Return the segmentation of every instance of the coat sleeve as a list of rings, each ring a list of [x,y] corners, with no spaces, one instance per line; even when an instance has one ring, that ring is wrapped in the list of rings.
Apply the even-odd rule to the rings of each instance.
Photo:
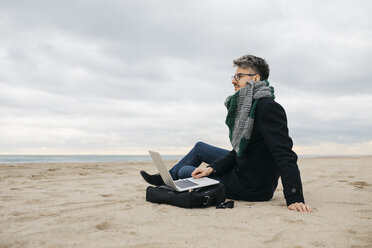
[[[235,165],[236,167],[236,154],[235,150],[232,150],[223,158],[215,161],[211,163],[208,167],[212,167],[214,169],[217,176],[224,173],[225,172],[231,170]]]
[[[297,163],[297,156],[292,149],[293,143],[288,133],[287,120],[285,112],[281,105],[280,105],[274,101],[267,101],[262,107],[262,111],[260,114],[260,132],[274,160],[278,174],[281,178],[285,198],[288,206],[289,205],[296,202],[304,202],[300,172]]]

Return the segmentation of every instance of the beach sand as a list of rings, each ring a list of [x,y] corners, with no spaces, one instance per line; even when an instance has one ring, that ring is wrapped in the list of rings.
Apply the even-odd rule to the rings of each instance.
[[[267,202],[252,202],[236,201],[234,209],[216,209],[212,207],[205,209],[186,209],[165,205],[154,204],[145,201],[145,192],[147,185],[138,172],[143,169],[151,173],[156,173],[155,166],[149,162],[54,164],[26,164],[0,165],[0,248],[13,247],[155,247],[287,247],[295,248],[306,247],[372,247],[372,157],[331,157],[299,159],[299,163],[306,202],[314,208],[311,214],[287,210],[280,183],[272,200]],[[167,161],[167,166],[171,167],[175,161]]]

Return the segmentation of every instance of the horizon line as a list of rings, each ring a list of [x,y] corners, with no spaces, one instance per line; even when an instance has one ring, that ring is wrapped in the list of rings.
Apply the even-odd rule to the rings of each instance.
[[[0,156],[151,156],[148,154],[0,154]],[[328,157],[329,156],[334,157],[338,157],[359,156],[372,156],[372,154],[305,154],[295,153],[299,156],[307,156],[324,157]],[[184,156],[187,154],[162,154],[162,156]]]

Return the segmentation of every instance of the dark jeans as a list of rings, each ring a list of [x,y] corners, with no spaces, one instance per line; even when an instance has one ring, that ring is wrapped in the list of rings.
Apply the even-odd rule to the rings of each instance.
[[[190,152],[185,156],[175,165],[170,169],[170,174],[174,180],[191,177],[191,173],[203,162],[209,164],[216,160],[220,159],[226,156],[230,151],[210,145],[203,142],[197,142]],[[221,181],[218,177],[209,176],[212,178]]]

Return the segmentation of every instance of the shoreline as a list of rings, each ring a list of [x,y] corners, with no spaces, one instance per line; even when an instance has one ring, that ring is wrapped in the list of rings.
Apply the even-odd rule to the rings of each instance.
[[[33,162],[21,162],[7,163],[3,162],[0,160],[0,166],[7,165],[13,165],[36,164],[85,164],[85,163],[89,164],[96,163],[96,164],[103,163],[107,164],[114,163],[145,163],[152,162],[151,158],[149,155],[147,160],[120,161],[73,161],[59,162],[61,161],[53,162],[45,161],[37,162],[39,161]],[[311,159],[336,159],[359,158],[364,158],[368,159],[371,158],[372,160],[372,155],[302,155],[298,155],[298,160]],[[178,161],[182,158],[180,155],[180,159],[167,159],[167,155],[163,155],[165,156],[162,156],[164,161],[166,162],[173,161]],[[99,157],[102,155],[88,155],[91,156],[95,156]],[[41,155],[42,156],[55,156],[53,155]],[[177,156],[170,155],[169,156],[175,157]],[[71,155],[74,156],[81,156],[79,155]],[[35,156],[31,155],[25,155],[27,156]],[[63,155],[67,157],[70,155]],[[3,155],[0,155],[0,159]],[[15,155],[13,156],[17,156],[19,155]],[[36,156],[40,156],[39,155],[35,155]]]

